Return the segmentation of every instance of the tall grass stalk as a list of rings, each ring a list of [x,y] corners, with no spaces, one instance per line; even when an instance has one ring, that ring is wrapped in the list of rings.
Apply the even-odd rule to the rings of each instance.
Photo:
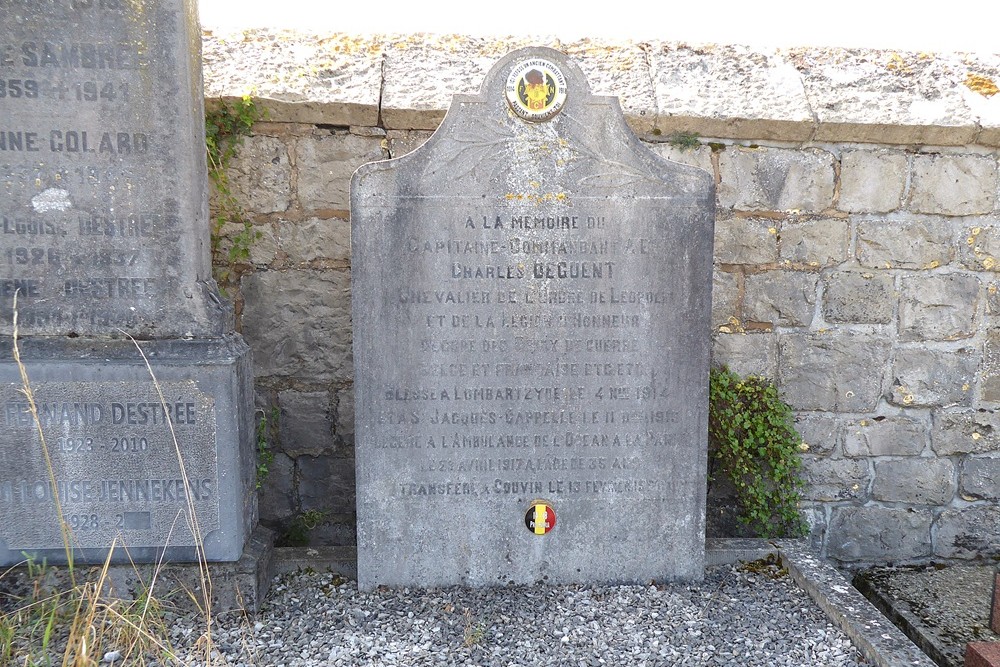
[[[17,305],[19,290],[15,290],[13,301],[13,354],[20,376],[22,385],[20,391],[25,395],[29,405],[29,409],[36,427],[50,482],[62,539],[67,559],[67,568],[73,585],[75,586],[75,576],[73,564],[73,550],[71,530],[63,512],[53,465],[39,416],[34,396],[26,368],[21,359],[18,341],[19,336],[18,309]]]
[[[193,594],[192,599],[205,617],[206,629],[204,636],[205,663],[210,665],[212,650],[212,597],[211,578],[205,553],[195,505],[191,493],[185,493],[188,527],[194,540],[202,594],[200,602]],[[126,332],[119,330],[133,343],[144,362],[165,414],[169,414],[167,403],[160,384],[142,348],[134,338]],[[190,489],[189,478],[172,419],[166,419],[169,428],[181,476],[186,489]]]

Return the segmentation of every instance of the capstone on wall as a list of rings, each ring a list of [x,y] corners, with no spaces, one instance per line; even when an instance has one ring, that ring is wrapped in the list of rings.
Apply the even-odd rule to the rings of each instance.
[[[543,42],[580,61],[596,93],[618,95],[633,130],[662,156],[706,169],[718,182],[713,359],[738,371],[773,377],[797,412],[807,482],[805,510],[823,553],[845,562],[919,560],[1000,555],[1000,225],[998,163],[1000,140],[1000,57],[828,49],[761,51],[732,46]],[[259,406],[279,409],[275,457],[261,493],[261,521],[319,544],[352,544],[354,503],[349,187],[352,171],[365,162],[403,155],[420,145],[440,122],[454,92],[475,92],[490,64],[527,41],[418,36],[360,37],[252,32],[205,36],[206,96],[211,99],[253,94],[268,111],[268,120],[257,124],[231,167],[232,187],[259,233],[247,264],[238,266],[226,288],[236,301],[239,327],[253,349]]]

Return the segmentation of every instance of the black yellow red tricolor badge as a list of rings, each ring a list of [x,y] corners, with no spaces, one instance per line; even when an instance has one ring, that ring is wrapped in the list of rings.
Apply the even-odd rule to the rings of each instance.
[[[525,514],[525,523],[527,528],[536,535],[544,535],[551,531],[556,525],[556,517],[554,509],[544,501],[535,501]]]
[[[537,122],[549,120],[561,111],[565,103],[567,92],[566,79],[560,69],[552,62],[537,57],[516,63],[507,79],[505,93],[509,106],[516,115],[526,120]]]

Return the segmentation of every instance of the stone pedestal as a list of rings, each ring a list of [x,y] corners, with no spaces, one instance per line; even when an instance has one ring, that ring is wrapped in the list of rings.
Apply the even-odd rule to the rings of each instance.
[[[0,183],[0,376],[0,563],[16,563],[27,557],[59,562],[73,549],[77,561],[102,561],[111,548],[113,562],[172,560],[238,561],[255,523],[252,375],[248,347],[233,331],[231,308],[219,297],[211,271],[199,28],[194,0],[6,3],[0,30]],[[11,353],[15,334],[30,383],[33,407]],[[139,339],[151,371],[130,338]]]

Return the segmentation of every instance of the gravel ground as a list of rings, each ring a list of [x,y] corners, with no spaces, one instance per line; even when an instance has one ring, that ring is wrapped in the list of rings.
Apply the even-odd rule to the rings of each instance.
[[[786,666],[850,666],[867,664],[846,636],[836,628],[788,576],[774,566],[709,568],[704,582],[694,585],[642,586],[546,586],[497,589],[382,590],[361,594],[354,583],[329,574],[303,573],[277,578],[258,618],[221,617],[213,633],[217,662],[234,666],[268,665],[277,667],[336,666],[484,665],[509,667],[541,665],[643,667],[679,665]],[[194,644],[202,632],[195,617],[182,617],[172,626],[171,642],[186,666],[204,662]]]

